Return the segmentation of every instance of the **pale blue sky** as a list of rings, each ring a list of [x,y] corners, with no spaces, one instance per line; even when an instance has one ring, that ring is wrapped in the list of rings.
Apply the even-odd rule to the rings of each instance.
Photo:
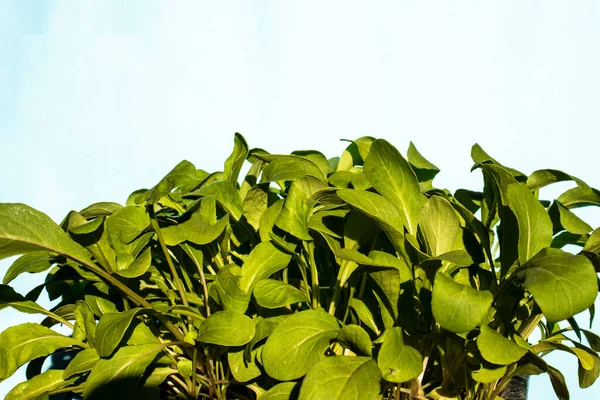
[[[315,148],[331,156],[339,155],[345,146],[339,139],[369,135],[386,138],[404,151],[412,139],[422,153],[442,169],[436,185],[451,189],[480,186],[480,173],[471,173],[470,147],[475,141],[501,162],[526,172],[549,167],[562,169],[600,188],[598,173],[600,66],[600,6],[594,1],[561,2],[553,1],[452,2],[398,1],[359,2],[353,1],[237,1],[221,2],[0,0],[0,167],[3,172],[1,202],[26,202],[59,221],[68,211],[102,200],[123,202],[132,190],[153,184],[184,157],[206,170],[219,170],[232,145],[233,132],[242,132],[251,146],[278,152]],[[550,359],[566,372],[573,399],[600,397],[600,384],[584,392],[578,392],[575,359],[568,356]],[[532,399],[554,398],[547,376],[532,379]],[[0,322],[0,329],[25,320],[4,309]],[[37,278],[27,277],[16,282],[23,292],[34,285]],[[600,226],[600,211],[584,210],[595,226]],[[15,383],[14,379],[0,384],[0,397]]]

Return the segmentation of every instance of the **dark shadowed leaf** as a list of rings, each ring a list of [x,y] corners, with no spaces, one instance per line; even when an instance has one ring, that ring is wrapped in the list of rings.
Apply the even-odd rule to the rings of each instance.
[[[9,268],[4,276],[3,281],[4,284],[8,284],[19,275],[23,273],[37,273],[45,271],[52,267],[54,260],[47,252],[35,252],[23,255],[13,262],[13,263]]]
[[[440,171],[438,167],[437,167],[422,156],[418,151],[414,144],[411,141],[407,153],[407,159],[417,177],[422,191],[425,191],[433,189],[432,182],[434,178]]]
[[[67,367],[64,371],[63,378],[66,379],[70,378],[75,375],[81,374],[91,370],[94,366],[100,359],[100,357],[95,349],[85,349],[77,354],[69,363]]]
[[[140,308],[135,308],[126,312],[118,313],[111,312],[109,313],[105,313],[100,319],[96,330],[95,341],[98,354],[102,357],[108,357],[115,349],[119,344],[135,317],[148,310]]]

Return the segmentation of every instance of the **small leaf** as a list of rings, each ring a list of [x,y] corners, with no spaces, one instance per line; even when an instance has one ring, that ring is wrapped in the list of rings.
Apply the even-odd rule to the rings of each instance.
[[[452,332],[459,333],[465,333],[470,331],[482,323],[484,319],[488,314],[493,298],[492,294],[487,291],[479,291],[473,288],[460,284],[456,282],[445,274],[439,273],[436,277],[434,282],[432,298],[432,308],[433,314],[437,322],[444,328]]]
[[[0,259],[21,254],[36,252],[43,250],[58,253],[74,260],[90,264],[89,254],[85,249],[75,242],[53,221],[46,215],[24,204],[0,203]]]
[[[433,189],[432,182],[434,178],[440,171],[438,167],[437,167],[422,156],[418,151],[414,144],[411,141],[409,147],[407,154],[407,159],[415,173],[419,182],[422,191],[425,191]]]
[[[82,216],[88,219],[101,217],[111,215],[122,208],[123,206],[117,203],[113,202],[99,202],[91,205],[81,210],[80,213]]]
[[[380,372],[374,360],[369,357],[357,357],[335,356],[326,358],[313,367],[305,378],[300,389],[299,400],[327,399],[332,400],[377,400],[381,398],[380,391]]]
[[[4,284],[8,284],[22,273],[38,273],[43,272],[51,268],[54,263],[54,258],[49,255],[48,252],[34,252],[32,253],[23,255],[13,262],[13,263],[9,268],[4,276],[3,281]]]
[[[257,358],[260,351],[262,351],[262,347],[259,347],[251,352],[249,361],[245,360],[245,352],[243,347],[238,350],[230,350],[227,355],[227,358],[230,369],[233,376],[238,382],[247,382],[260,376],[262,372],[258,365]]]
[[[17,385],[6,395],[5,400],[39,400],[44,395],[51,391],[65,387],[73,383],[75,379],[67,380],[63,379],[63,370],[49,370]]]
[[[526,184],[529,189],[533,191],[554,183],[559,182],[572,180],[576,182],[580,189],[586,192],[590,192],[591,188],[584,182],[577,178],[558,170],[550,169],[545,169],[543,170],[538,170],[532,173],[528,178]]]
[[[227,159],[224,166],[224,179],[234,184],[236,184],[242,167],[245,160],[249,153],[249,149],[245,139],[241,134],[235,132],[234,141],[234,148],[231,154]]]
[[[281,281],[270,279],[265,279],[256,283],[253,294],[258,304],[262,307],[273,309],[300,302],[307,302],[308,300],[304,292],[298,289],[293,286]]]
[[[506,365],[519,361],[528,351],[528,350],[501,335],[501,334],[485,325],[482,324],[480,333],[477,339],[477,346],[482,355],[485,360],[491,363],[501,365]]]
[[[396,207],[389,201],[382,196],[372,192],[349,189],[342,189],[337,191],[337,195],[343,200],[363,213],[372,218],[379,224],[396,232],[403,232],[403,222],[402,218]]]
[[[419,222],[419,226],[421,229],[430,253],[433,257],[456,250],[455,245],[456,239],[459,235],[461,229],[459,220],[451,204],[446,200],[439,196],[432,196],[425,204],[421,210]]]
[[[148,311],[141,308],[135,308],[125,312],[114,313],[114,312],[105,313],[100,319],[97,327],[95,339],[96,347],[98,354],[102,357],[108,357],[117,347],[131,324],[134,318],[141,313]]]
[[[361,327],[357,325],[345,325],[338,333],[336,339],[342,346],[351,350],[358,354],[371,357],[372,355],[372,342],[367,332]]]
[[[230,264],[219,270],[212,285],[211,284],[210,293],[211,297],[216,296],[224,310],[237,312],[242,314],[246,312],[250,299],[250,293],[247,293],[240,287],[241,271],[240,267],[234,264]]]
[[[567,208],[572,208],[588,206],[600,206],[600,192],[593,188],[590,192],[582,190],[579,186],[568,190],[559,196],[557,200]]]
[[[90,306],[84,301],[78,300],[76,303],[74,313],[76,322],[74,330],[74,336],[77,331],[81,331],[83,336],[87,338],[87,342],[92,346],[95,346],[95,339],[97,326],[96,325],[96,321],[92,310]]]
[[[263,350],[262,357],[263,365],[268,375],[275,379],[283,381],[297,379],[305,375],[317,362],[325,357],[324,353],[329,346],[330,341],[336,337],[339,330],[338,322],[335,318],[321,309],[314,309],[300,312],[287,317],[273,332],[268,338]]]
[[[518,235],[518,244],[519,262],[523,264],[530,259],[541,250],[550,246],[552,239],[552,223],[548,215],[543,207],[537,200],[526,186],[519,184],[512,184],[508,186],[508,195],[509,207],[513,212],[517,220],[519,232]]]
[[[378,356],[378,365],[382,373],[383,378],[389,382],[400,383],[406,382],[419,376],[423,369],[423,359],[419,352],[415,349],[404,344],[402,329],[398,327],[394,327],[387,331]]]
[[[286,267],[291,260],[291,255],[284,253],[269,242],[260,242],[250,253],[242,268],[242,277],[240,281],[240,286],[245,292],[249,293],[256,282],[267,278],[274,273]]]
[[[124,244],[128,244],[138,237],[150,224],[150,218],[143,207],[128,206],[120,209],[108,217],[106,219],[106,227],[108,230],[111,241],[118,240]]]
[[[198,331],[198,341],[205,343],[215,344],[225,346],[241,346],[249,342],[253,337],[255,333],[255,328],[254,324],[250,318],[241,314],[229,311],[221,311],[212,314],[202,322]]]
[[[227,215],[214,224],[210,224],[207,218],[202,215],[197,211],[186,221],[176,225],[172,225],[161,229],[166,245],[170,246],[174,246],[187,241],[200,245],[204,245],[215,241],[222,233],[230,221]]]
[[[130,346],[122,347],[109,359],[102,359],[96,363],[87,379],[83,393],[83,397],[87,400],[100,400],[109,398],[122,399],[130,398],[129,393],[136,388],[137,382],[142,376],[147,368],[164,346],[163,345],[149,344],[148,345]]]
[[[76,354],[74,358],[70,361],[67,367],[64,371],[63,378],[66,379],[73,377],[75,375],[81,374],[91,370],[100,359],[99,355],[95,349],[86,349]]]
[[[480,369],[472,372],[471,375],[476,382],[486,383],[490,383],[500,379],[506,374],[507,369],[506,365],[498,366],[492,365],[488,365],[484,366],[482,365]]]
[[[583,235],[588,233],[594,229],[591,226],[581,219],[574,213],[557,201],[555,201],[549,209],[549,214],[552,220],[553,226],[553,233],[556,233],[565,230],[572,233]]]
[[[292,155],[275,155],[270,157],[271,162],[263,169],[262,182],[270,182],[285,181],[289,180],[293,181],[308,176],[312,176],[321,180],[326,181],[321,170],[315,163],[303,157]]]
[[[243,213],[243,203],[239,192],[233,183],[226,181],[217,181],[202,187],[186,195],[190,197],[202,197],[215,198],[218,203],[238,222]]]
[[[196,181],[197,180],[196,169],[194,165],[188,161],[184,160],[176,166],[154,187],[150,190],[144,193],[136,199],[136,203],[139,204],[144,202],[147,204],[152,204],[157,202],[164,196],[168,194],[173,190],[177,188]]]
[[[36,303],[27,299],[21,295],[15,292],[13,288],[7,285],[0,284],[0,310],[1,310],[7,307],[11,307],[21,312],[29,314],[42,314],[51,317],[57,321],[61,322],[65,321],[61,317],[47,310]]]
[[[307,197],[300,187],[295,181],[290,187],[284,206],[279,215],[275,223],[278,227],[302,240],[309,241],[313,240],[308,231],[308,222],[312,209],[313,201],[309,201]]]
[[[50,329],[35,323],[26,323],[10,327],[0,333],[0,382],[13,375],[18,368],[28,362],[36,358],[46,356],[53,353],[59,349],[73,346],[84,347],[86,346],[79,341],[59,334]]]
[[[367,307],[363,301],[357,298],[353,298],[350,302],[350,306],[356,313],[359,319],[367,326],[378,336],[380,335],[380,331],[375,321],[370,309]]]
[[[525,277],[524,286],[532,295],[549,322],[555,322],[569,318],[593,305],[598,292],[598,284],[595,270],[591,262],[584,256],[576,256],[558,249],[547,248],[543,250],[524,265],[520,275]]]
[[[414,172],[408,163],[396,148],[383,139],[377,139],[371,146],[369,154],[365,162],[363,170],[365,175],[374,188],[395,206],[399,212],[404,225],[410,233],[416,234],[417,225],[421,208],[425,202],[425,198],[421,195],[419,184]]]

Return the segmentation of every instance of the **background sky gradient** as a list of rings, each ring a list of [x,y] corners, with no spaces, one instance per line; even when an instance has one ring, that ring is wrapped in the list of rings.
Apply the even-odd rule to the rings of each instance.
[[[300,149],[318,149],[330,157],[340,155],[346,144],[338,140],[368,135],[385,138],[404,151],[412,140],[421,152],[441,169],[435,186],[451,189],[480,187],[481,173],[471,173],[470,147],[477,142],[498,161],[527,173],[543,168],[558,168],[600,188],[598,172],[600,67],[600,7],[596,1],[451,1],[376,1],[235,1],[221,2],[0,0],[0,168],[2,175],[0,202],[23,202],[47,213],[58,223],[70,209],[78,210],[96,201],[122,202],[135,189],[152,186],[183,158],[206,170],[220,170],[233,145],[233,132],[242,132],[251,147],[262,147],[275,154]],[[583,392],[577,388],[577,359],[567,354],[547,358],[566,373],[572,399],[600,398],[600,383]],[[530,385],[530,399],[554,399],[548,376],[534,377]],[[0,329],[32,319],[4,309],[0,315]],[[16,282],[17,290],[26,293],[41,277],[21,276]],[[23,368],[12,378],[0,384],[0,398],[25,375]],[[580,209],[577,213],[600,227],[600,210]],[[572,185],[566,183],[541,192],[544,197],[554,196]],[[11,259],[0,262],[0,272],[10,265]],[[592,329],[600,334],[598,321]]]

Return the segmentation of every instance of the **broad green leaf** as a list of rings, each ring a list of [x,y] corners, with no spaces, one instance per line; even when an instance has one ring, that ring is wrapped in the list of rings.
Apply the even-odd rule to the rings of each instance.
[[[197,180],[196,167],[188,161],[184,160],[176,166],[155,186],[150,190],[144,193],[136,199],[136,203],[139,204],[144,202],[147,204],[152,204],[158,202],[161,198],[177,188],[188,184]]]
[[[97,328],[95,319],[94,314],[90,306],[84,301],[78,300],[75,306],[74,314],[76,322],[73,332],[74,337],[79,333],[80,336],[87,338],[87,343],[93,347],[95,346],[95,337]]]
[[[257,231],[259,230],[260,219],[264,212],[267,210],[269,201],[269,195],[268,184],[260,184],[250,189],[247,193],[243,201],[243,213],[250,225]]]
[[[553,342],[549,340],[539,342],[539,343],[531,347],[531,351],[535,353],[542,353],[549,352],[554,350],[558,350],[566,352],[574,355],[578,358],[578,362],[581,364],[584,369],[589,370],[593,370],[595,363],[594,358],[593,358],[595,354],[589,349],[587,351],[582,348],[574,347],[570,347],[564,344],[556,342]]]
[[[0,382],[13,375],[18,368],[28,362],[36,358],[46,356],[54,352],[59,349],[73,346],[82,347],[86,346],[79,341],[62,335],[50,329],[35,323],[25,323],[15,326],[9,327],[0,333]]]
[[[69,363],[67,367],[64,371],[63,378],[66,379],[73,377],[75,375],[81,374],[91,370],[100,359],[100,357],[95,349],[85,349],[77,354]]]
[[[217,181],[202,187],[188,194],[187,196],[194,197],[206,197],[215,198],[218,203],[238,222],[243,213],[243,203],[239,192],[233,183],[226,181]]]
[[[227,159],[224,166],[224,179],[234,184],[236,184],[242,167],[245,160],[249,153],[249,149],[245,139],[241,134],[235,132],[234,141],[234,148],[231,154]]]
[[[218,238],[229,223],[229,219],[227,215],[222,218],[215,224],[211,224],[206,217],[197,212],[186,221],[176,225],[172,225],[161,229],[166,245],[170,246],[174,246],[187,241],[200,245],[204,245],[213,242]]]
[[[59,322],[63,322],[64,319],[47,310],[36,303],[27,299],[21,295],[15,292],[13,288],[7,285],[0,284],[0,310],[1,310],[7,307],[11,307],[21,312],[29,314],[42,314],[50,317]]]
[[[262,351],[262,347],[253,350],[250,355],[250,360],[246,360],[244,354],[245,354],[244,347],[237,350],[230,349],[227,355],[227,358],[230,369],[233,376],[238,382],[247,382],[260,376],[262,373],[257,360],[259,352]]]
[[[178,371],[172,368],[168,367],[153,367],[152,364],[149,368],[150,372],[144,382],[144,387],[156,387],[163,383],[165,379],[169,376],[178,372]]]
[[[140,276],[146,273],[151,265],[152,259],[151,253],[151,249],[152,248],[148,247],[129,264],[127,268],[115,270],[115,273],[123,277],[128,278],[135,278]]]
[[[201,342],[226,346],[241,346],[249,342],[253,337],[255,333],[255,328],[254,324],[250,318],[235,312],[229,311],[221,311],[212,314],[202,322],[198,331],[198,336],[197,340]]]
[[[96,316],[100,316],[106,313],[113,312],[118,312],[117,307],[111,299],[109,294],[110,288],[105,284],[101,282],[98,282],[93,284],[91,288],[88,285],[86,288],[86,293],[84,296],[84,300],[92,310]]]
[[[260,242],[250,253],[242,268],[242,277],[240,281],[240,286],[245,292],[249,293],[255,284],[259,281],[267,278],[274,273],[286,267],[291,260],[291,255],[284,253],[269,242]]]
[[[280,199],[267,208],[261,216],[259,222],[259,234],[262,242],[266,242],[270,241],[270,236],[280,213],[283,208],[284,204],[284,200]]]
[[[294,151],[290,154],[302,157],[311,161],[318,166],[323,176],[326,177],[328,174],[329,168],[329,164],[327,159],[321,152],[314,150],[301,150],[297,151]]]
[[[357,354],[372,357],[372,342],[367,332],[361,327],[357,325],[346,325],[340,329],[337,335],[336,340],[344,347],[351,350]]]
[[[506,365],[499,366],[491,365],[482,365],[480,369],[472,372],[471,375],[475,381],[483,383],[490,383],[502,378],[506,374],[507,370]]]
[[[399,212],[404,225],[410,233],[416,234],[420,210],[426,199],[421,195],[419,184],[414,172],[408,163],[394,147],[383,139],[377,139],[372,145],[364,166],[364,173],[373,187],[395,206]]]
[[[337,167],[336,171],[347,171],[358,165],[362,165],[367,157],[371,146],[375,139],[374,137],[366,136],[352,141],[350,145],[345,149],[340,158]],[[348,141],[350,140],[343,139],[343,141]]]
[[[243,314],[247,310],[250,299],[250,293],[245,292],[240,286],[241,275],[241,271],[240,267],[234,264],[230,264],[219,270],[210,289],[210,295],[214,297],[216,296],[224,310],[237,312]]]
[[[105,313],[100,319],[96,331],[95,339],[96,347],[99,355],[104,358],[109,356],[116,349],[135,317],[141,313],[148,311],[141,308],[133,308],[126,312],[113,313],[115,312]]]
[[[140,207],[128,206],[120,209],[106,218],[106,227],[108,230],[111,241],[118,240],[125,244],[132,242],[137,237],[150,225],[150,219],[144,208]]]
[[[340,189],[336,192],[340,198],[368,216],[372,217],[375,221],[381,225],[397,232],[402,232],[403,222],[402,218],[398,210],[392,203],[382,196],[372,192],[349,189]]]
[[[479,291],[473,288],[460,284],[456,282],[445,274],[439,273],[436,277],[434,283],[432,297],[432,312],[437,322],[444,328],[455,333],[465,333],[470,331],[483,322],[484,318],[488,315],[493,299],[493,295],[488,291]]]
[[[274,386],[260,396],[260,400],[297,400],[300,388],[301,382],[283,382]]]
[[[583,235],[592,232],[593,228],[574,213],[560,203],[555,201],[549,209],[549,214],[553,224],[553,234],[565,230],[571,233]]]
[[[116,399],[125,399],[129,398],[131,392],[137,386],[137,382],[142,376],[146,369],[162,349],[164,345],[148,344],[149,345],[130,346],[122,347],[109,359],[102,359],[96,363],[87,379],[83,393],[83,397],[87,400],[100,400],[109,398]]]
[[[553,183],[572,180],[577,183],[578,187],[585,192],[590,192],[591,188],[586,183],[575,177],[558,170],[550,169],[546,169],[542,170],[538,170],[532,173],[528,178],[526,184],[530,190],[537,190]]]
[[[332,400],[381,400],[380,389],[380,372],[375,361],[369,357],[332,356],[322,360],[311,369],[303,381],[300,391],[299,400],[327,399]]]
[[[262,175],[262,182],[271,182],[284,181],[288,180],[293,181],[308,176],[312,176],[325,182],[325,178],[320,168],[313,162],[303,157],[292,155],[277,155],[275,156],[271,156],[271,161],[264,167]]]
[[[574,208],[588,206],[600,206],[600,193],[597,189],[592,189],[591,192],[584,191],[579,187],[568,190],[559,196],[557,200],[567,208]]]
[[[527,187],[521,184],[510,184],[507,189],[509,205],[517,220],[519,232],[518,235],[518,248],[519,262],[523,264],[544,248],[549,247],[552,241],[552,223],[548,215],[543,207],[534,196]]]
[[[584,368],[581,362],[578,363],[578,372],[579,384],[580,388],[587,388],[593,385],[596,381],[600,375],[600,358],[596,355],[592,355],[593,361],[593,368],[589,369]]]
[[[369,271],[369,275],[376,283],[384,294],[383,300],[386,304],[386,308],[389,307],[389,311],[395,319],[398,314],[398,309],[397,304],[400,293],[400,284],[411,279],[408,277],[402,278],[402,273],[394,269],[384,269],[386,270]]]
[[[355,177],[355,173],[348,171],[338,171],[329,176],[328,180],[331,185],[340,189],[347,188]]]
[[[48,252],[33,252],[22,256],[15,260],[9,268],[4,276],[3,281],[4,284],[8,284],[19,275],[23,273],[36,273],[43,272],[51,268],[54,263],[54,258],[49,255]]]
[[[308,222],[312,209],[313,201],[309,201],[307,197],[296,182],[292,182],[288,194],[283,207],[275,223],[278,227],[302,240],[309,241],[313,240],[308,231]]]
[[[481,354],[485,360],[491,363],[501,365],[507,365],[518,361],[529,351],[512,341],[506,338],[501,334],[485,325],[482,325],[480,329],[480,333],[477,339],[477,346]]]
[[[451,204],[446,200],[439,196],[432,196],[421,209],[419,224],[428,249],[433,257],[455,250],[455,242],[461,231],[460,222]]]
[[[407,160],[411,166],[417,177],[422,191],[425,191],[433,189],[432,182],[434,178],[440,171],[438,167],[437,167],[422,156],[418,151],[414,144],[411,141],[407,153]]]
[[[39,400],[45,394],[51,391],[65,387],[73,383],[76,379],[66,380],[63,379],[63,370],[49,370],[45,372],[17,385],[6,395],[5,400]]]
[[[299,312],[288,317],[278,326],[268,338],[263,349],[262,358],[263,365],[268,375],[275,379],[283,381],[298,379],[306,374],[317,362],[325,357],[324,353],[332,339],[336,337],[340,326],[335,318],[321,309],[316,309]]]
[[[252,350],[257,343],[266,338],[272,333],[279,324],[290,316],[286,314],[278,315],[279,316],[265,318],[259,317],[253,319],[256,326],[255,329],[255,334],[251,341],[246,344],[246,351],[248,355],[250,350]]]
[[[584,251],[592,253],[600,254],[600,228],[596,228],[589,237],[585,244],[583,248],[583,252]]]
[[[263,279],[265,280],[258,281],[254,287],[253,294],[257,302],[261,307],[270,308],[270,309],[282,307],[287,305],[302,302],[307,302],[308,300],[304,292],[291,285],[281,281],[272,279]]]
[[[573,255],[558,249],[547,248],[543,250],[524,265],[521,274],[525,278],[524,286],[532,295],[549,322],[555,322],[569,318],[593,305],[598,293],[598,284],[595,270],[591,262],[585,256]]]
[[[301,191],[310,199],[314,194],[319,192],[323,190],[328,190],[328,185],[321,180],[317,178],[311,176],[307,176],[293,182],[293,185],[296,185],[299,189]]]
[[[380,335],[380,331],[375,321],[371,310],[367,307],[363,301],[357,298],[353,298],[350,302],[350,306],[356,313],[359,319],[367,326],[378,336]]]
[[[44,250],[60,254],[77,261],[91,264],[89,254],[85,249],[75,242],[53,221],[46,215],[26,205],[17,203],[0,203],[0,259],[22,254],[37,252]]]
[[[382,378],[390,382],[399,383],[406,382],[419,376],[423,369],[423,359],[420,353],[414,348],[404,344],[402,329],[398,327],[394,327],[387,331],[379,353],[377,362],[382,374]]]
[[[122,205],[114,202],[98,202],[91,205],[83,209],[79,212],[82,216],[88,219],[111,215],[122,208]]]

